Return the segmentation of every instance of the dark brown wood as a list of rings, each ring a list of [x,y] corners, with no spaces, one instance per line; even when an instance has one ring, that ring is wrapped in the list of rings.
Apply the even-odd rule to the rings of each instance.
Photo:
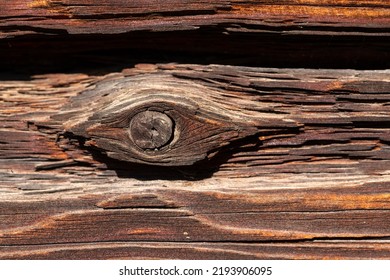
[[[162,1],[158,2],[145,0],[130,1],[120,0],[97,1],[87,0],[62,0],[58,1],[46,0],[17,0],[10,2],[0,2],[0,9],[2,13],[0,20],[0,38],[11,37],[34,34],[56,35],[61,34],[115,34],[136,31],[157,31],[190,30],[196,29],[206,26],[222,26],[227,33],[242,32],[246,33],[255,32],[265,32],[289,34],[325,34],[337,36],[348,35],[371,35],[388,36],[390,21],[390,5],[387,1],[373,0],[346,1],[326,0],[319,1],[307,0],[294,0],[277,3],[273,1],[243,1],[239,0],[225,1],[209,0],[205,1],[193,0],[183,2],[178,0]]]
[[[0,107],[0,259],[112,258],[183,258],[230,259],[241,258],[352,259],[389,259],[390,177],[389,131],[390,115],[390,70],[370,71],[256,68],[214,65],[140,64],[135,67],[104,75],[82,74],[48,74],[35,76],[27,80],[5,80],[0,83],[1,102]],[[128,146],[112,155],[112,146],[99,142],[100,136],[111,140],[106,143],[115,143],[118,136],[114,128],[128,133],[131,118],[146,109],[167,113],[172,120],[196,121],[196,126],[208,128],[194,132],[194,125],[180,133],[183,150],[172,151],[178,166],[147,166],[134,163],[134,154],[128,157]],[[207,149],[195,144],[209,138]],[[160,159],[153,156],[153,164],[166,165]],[[144,160],[146,155],[140,153],[136,158]]]
[[[245,243],[212,243],[202,242],[198,243],[180,242],[135,242],[137,243],[116,242],[81,244],[68,244],[24,246],[14,246],[3,249],[0,253],[0,259],[41,259],[45,260],[50,259],[125,259],[222,259],[240,260],[263,259],[314,259],[314,260],[331,258],[334,259],[347,259],[353,257],[355,259],[363,258],[374,259],[388,259],[389,244],[382,242],[361,242],[357,241],[351,242],[333,242],[319,241],[321,242],[310,243],[306,242],[288,243],[251,244]]]
[[[140,0],[13,0],[0,3],[0,259],[143,259],[147,258],[184,259],[390,259],[390,73],[390,2],[378,0],[307,0],[263,1],[172,0],[162,1]]]
[[[210,157],[217,152],[219,148],[227,145],[231,142],[266,130],[270,125],[274,130],[278,127],[297,127],[293,122],[276,119],[271,120],[267,119],[260,123],[258,119],[234,108],[234,99],[225,102],[221,96],[222,92],[217,91],[199,84],[178,79],[169,75],[156,73],[148,75],[138,75],[130,77],[109,78],[98,83],[95,88],[72,99],[69,104],[59,111],[57,115],[51,116],[50,123],[57,122],[55,126],[62,125],[62,133],[67,137],[82,137],[84,146],[91,146],[101,149],[110,157],[121,160],[148,164],[173,166],[190,165],[200,160]],[[169,130],[159,141],[158,147],[150,137],[153,133],[154,124],[150,122],[147,132],[135,128],[134,120],[141,124],[157,116],[161,120],[165,115],[165,122],[170,121],[174,123],[174,128],[165,128]],[[89,109],[84,108],[87,99],[90,103]],[[129,125],[131,130],[129,135]]]
[[[152,151],[159,150],[171,142],[174,135],[175,125],[171,118],[165,114],[157,111],[147,110],[148,111],[141,112],[136,115],[131,119],[129,127],[129,136],[137,147],[144,150],[150,150]]]
[[[0,60],[4,65],[0,70],[7,74],[13,70],[29,69],[29,73],[66,72],[70,69],[80,69],[88,65],[96,71],[101,71],[122,61],[122,68],[141,62],[179,62],[183,63],[244,65],[262,67],[369,69],[388,69],[390,65],[390,54],[387,49],[390,42],[390,5],[388,1],[372,0],[344,1],[328,0],[296,0],[277,2],[268,0],[262,1],[219,1],[215,0],[161,1],[138,0],[134,1],[116,0],[97,1],[87,0],[62,0],[58,1],[46,0],[16,0],[11,3],[6,1],[0,2]]]
[[[47,127],[53,125],[58,133],[62,133],[61,139],[77,138],[83,147],[96,147],[110,157],[121,160],[148,164],[176,166],[191,165],[198,161],[213,158],[226,146],[233,146],[236,150],[231,161],[234,165],[246,168],[247,172],[262,172],[257,167],[289,162],[289,167],[294,168],[293,162],[300,160],[309,164],[306,168],[313,169],[311,162],[314,156],[327,161],[331,154],[331,161],[347,157],[388,160],[387,151],[382,145],[388,141],[389,112],[384,104],[389,100],[388,94],[389,86],[387,70],[374,72],[291,70],[273,73],[242,67],[212,66],[208,67],[194,66],[181,67],[172,65],[147,75],[111,76],[97,83],[94,88],[75,97],[56,114],[51,116],[48,124],[38,124]],[[128,128],[133,118],[147,109],[166,113],[175,122],[175,131],[171,143],[162,149],[144,150],[129,136]],[[240,145],[253,145],[244,152],[239,149]],[[89,108],[85,109],[86,99],[90,102]],[[382,148],[375,150],[378,140]],[[340,75],[353,75],[349,79]],[[388,168],[385,161],[382,168]],[[288,152],[287,147],[295,148]]]

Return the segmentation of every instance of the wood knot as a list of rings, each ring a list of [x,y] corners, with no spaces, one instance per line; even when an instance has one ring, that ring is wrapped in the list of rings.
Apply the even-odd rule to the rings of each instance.
[[[129,134],[134,143],[140,148],[144,150],[158,150],[168,144],[172,141],[174,128],[174,123],[170,117],[163,113],[155,111],[145,111],[137,114],[133,117],[130,123],[129,130]]]
[[[69,104],[63,107],[60,113],[51,118],[64,124],[62,130],[70,137],[79,139],[82,148],[97,150],[111,158],[123,161],[162,166],[187,166],[216,155],[220,148],[228,145],[232,142],[258,133],[257,120],[236,110],[231,109],[235,106],[226,106],[224,97],[220,92],[197,84],[193,82],[184,82],[177,78],[159,74],[125,77],[120,77],[99,82],[94,88],[86,91],[70,100]],[[87,100],[91,106],[85,106]]]

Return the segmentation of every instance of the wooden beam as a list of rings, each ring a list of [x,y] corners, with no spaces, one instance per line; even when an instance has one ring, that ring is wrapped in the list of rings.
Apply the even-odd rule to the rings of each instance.
[[[182,242],[184,243],[168,242],[164,243],[158,242],[109,242],[105,243],[101,242],[88,244],[66,244],[50,245],[28,246],[13,246],[0,249],[0,259],[44,259],[42,260],[53,259],[55,260],[64,259],[129,259],[215,259],[219,260],[226,259],[235,260],[274,259],[278,260],[283,259],[312,259],[316,260],[323,259],[388,259],[389,244],[385,243],[352,241],[326,242],[321,242],[309,243],[305,242],[291,243],[254,244],[246,243],[210,243],[204,242],[198,243]]]
[[[277,3],[270,1],[219,1],[211,0],[205,1],[193,0],[184,2],[175,0],[159,2],[144,0],[131,1],[115,0],[104,1],[78,0],[64,0],[60,1],[44,0],[16,0],[11,2],[0,2],[0,9],[2,13],[0,20],[0,38],[4,38],[35,34],[51,35],[66,34],[114,34],[138,31],[157,31],[190,30],[211,26],[222,26],[225,32],[233,32],[245,33],[249,32],[295,34],[341,35],[388,36],[390,23],[390,5],[385,1],[374,0],[344,1],[325,0],[321,1],[303,0],[294,0]]]

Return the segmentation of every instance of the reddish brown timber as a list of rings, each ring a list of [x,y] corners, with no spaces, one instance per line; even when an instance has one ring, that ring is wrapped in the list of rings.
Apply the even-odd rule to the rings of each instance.
[[[128,1],[120,0],[94,1],[90,0],[17,0],[10,2],[4,1],[0,2],[0,38],[4,38],[32,34],[54,35],[59,34],[115,34],[136,31],[153,31],[192,30],[207,26],[223,26],[226,32],[255,32],[293,34],[348,35],[373,35],[388,36],[390,23],[390,4],[386,1],[373,0],[343,1],[326,0],[318,1],[307,0],[285,1],[278,3],[271,1],[243,1],[239,0],[225,1],[210,0],[206,1],[192,0],[183,2],[178,0],[162,1],[158,2],[147,0]]]

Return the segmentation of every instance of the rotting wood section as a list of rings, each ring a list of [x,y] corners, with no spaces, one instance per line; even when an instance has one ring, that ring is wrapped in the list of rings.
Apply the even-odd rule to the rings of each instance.
[[[83,74],[51,74],[36,76],[27,81],[2,81],[0,85],[1,98],[0,161],[1,166],[0,237],[0,258],[90,258],[128,257],[187,258],[389,258],[390,178],[389,130],[390,116],[390,71],[323,70],[283,69],[165,64],[161,65],[144,65],[103,76]],[[108,158],[103,149],[95,150],[92,140],[85,136],[70,137],[63,134],[67,124],[57,120],[73,101],[86,95],[88,102],[94,103],[88,94],[108,82],[135,81],[143,77],[163,77],[157,81],[188,85],[200,87],[209,93],[200,97],[223,107],[219,114],[228,114],[253,124],[259,132],[232,141],[212,151],[206,159],[189,167],[149,167]],[[191,99],[199,93],[195,90]],[[75,120],[69,115],[69,123]],[[279,124],[273,127],[272,120]]]

